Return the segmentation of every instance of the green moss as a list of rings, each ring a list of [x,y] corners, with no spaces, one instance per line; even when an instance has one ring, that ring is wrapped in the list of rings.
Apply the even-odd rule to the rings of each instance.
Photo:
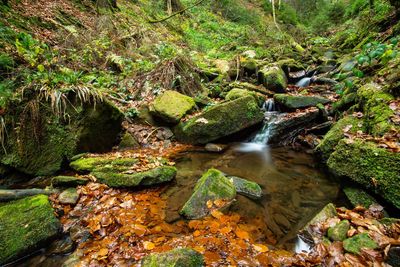
[[[43,245],[45,242],[54,237],[59,233],[60,223],[54,215],[53,210],[46,195],[38,195],[11,202],[0,206],[0,247],[1,251],[0,256],[0,264],[4,264],[12,260],[29,253]]]
[[[283,70],[277,65],[273,65],[271,66],[266,66],[261,69],[258,73],[258,77],[259,83],[263,84],[267,89],[277,92],[285,92],[285,90],[287,86],[287,78]]]
[[[334,112],[335,111],[343,111],[347,109],[352,105],[355,103],[357,95],[356,93],[351,93],[344,95],[340,100],[332,104]]]
[[[136,139],[128,132],[126,132],[122,137],[121,141],[118,147],[120,148],[118,149],[131,149],[140,147],[140,145]]]
[[[167,166],[162,166],[151,170],[137,173],[129,174],[122,173],[120,172],[116,172],[114,168],[110,167],[97,168],[91,173],[96,177],[99,182],[107,185],[111,187],[134,187],[139,185],[143,185],[145,186],[163,183],[172,180],[176,175],[177,171],[175,167]]]
[[[367,233],[360,233],[362,234],[358,234],[351,238],[344,240],[343,245],[344,249],[348,252],[355,254],[360,254],[362,248],[374,249],[378,248],[378,246],[375,242],[375,241],[370,238]]]
[[[225,100],[231,101],[242,97],[251,96],[256,100],[259,106],[261,106],[264,101],[264,97],[261,95],[256,93],[256,92],[245,90],[246,89],[233,88],[233,89],[229,91],[225,97]]]
[[[90,181],[87,179],[78,177],[70,176],[57,176],[52,179],[52,185],[55,186],[71,186],[84,185],[88,183]]]
[[[91,171],[98,166],[99,166],[112,163],[112,159],[97,157],[91,157],[87,158],[81,158],[77,160],[70,163],[70,167],[77,171]]]
[[[167,122],[174,123],[178,123],[184,115],[185,115],[189,112],[195,107],[195,101],[190,97],[179,93],[175,91],[170,91],[165,91],[165,92],[156,98],[153,104],[154,110],[154,114],[159,117],[163,119]]]
[[[352,116],[348,116],[343,118],[336,122],[334,126],[330,129],[321,142],[316,148],[316,152],[320,155],[323,161],[327,161],[330,155],[334,150],[339,141],[345,137],[344,133],[344,129],[351,127],[348,132],[353,133],[357,131],[357,130],[361,130],[363,126],[362,124],[362,120],[356,118]]]
[[[281,94],[275,94],[274,97],[275,102],[280,105],[288,109],[293,109],[304,108],[308,107],[315,106],[318,104],[326,104],[330,102],[330,100],[328,99],[316,96],[309,96]]]
[[[362,206],[366,208],[368,208],[373,204],[377,204],[378,202],[371,196],[363,190],[358,188],[348,187],[347,187],[343,189],[343,190],[346,196],[354,207],[358,206]]]
[[[254,199],[258,199],[262,197],[262,190],[260,186],[257,183],[243,179],[239,177],[231,176],[226,177],[232,182],[235,187],[237,194],[241,194]]]
[[[334,226],[329,228],[327,234],[329,238],[333,241],[342,241],[346,239],[347,237],[347,233],[350,228],[350,224],[348,220],[342,220]]]
[[[216,105],[204,111],[200,114],[192,118],[185,122],[181,122],[174,130],[177,139],[184,142],[199,144],[204,144],[234,133],[258,123],[262,121],[264,117],[263,113],[254,98],[255,97],[247,96],[231,101]]]
[[[336,147],[336,151],[331,154],[327,163],[329,168],[338,175],[348,177],[354,181],[375,192],[400,209],[400,153],[396,153],[386,149],[380,148],[374,143],[364,141],[359,139],[354,140],[342,140]]]
[[[236,191],[234,185],[229,179],[225,177],[223,173],[218,170],[214,169],[209,169],[198,181],[195,187],[192,195],[188,201],[184,205],[180,212],[181,214],[190,219],[195,219],[203,217],[207,215],[210,211],[207,205],[207,201],[224,200],[229,202],[234,199],[236,195]]]
[[[185,248],[179,248],[167,252],[150,254],[150,255],[143,258],[141,265],[143,267],[200,267],[204,266],[203,256],[199,253],[191,249]]]

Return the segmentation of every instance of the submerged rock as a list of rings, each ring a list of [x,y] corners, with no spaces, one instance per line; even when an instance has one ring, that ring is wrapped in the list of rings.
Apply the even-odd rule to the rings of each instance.
[[[61,226],[57,218],[55,217],[54,212],[48,200],[48,197],[44,195],[39,195],[37,196],[29,197],[2,205],[0,208],[0,247],[1,251],[0,256],[0,264],[2,265],[41,247],[47,241],[55,237],[59,232]]]
[[[187,96],[175,91],[168,90],[156,98],[153,104],[153,110],[154,108],[153,114],[159,117],[165,121],[169,123],[177,123],[189,112],[195,107],[195,101],[191,97]]]
[[[377,243],[369,237],[367,233],[362,233],[354,236],[343,241],[343,246],[346,251],[355,254],[360,254],[362,248],[374,249],[378,247]]]
[[[350,228],[350,224],[348,220],[342,220],[334,226],[329,228],[327,234],[331,241],[342,241],[346,239],[347,237],[347,233]]]
[[[235,187],[237,193],[248,197],[254,199],[258,199],[262,197],[262,190],[260,186],[256,183],[239,177],[233,176],[228,176],[227,178],[232,182]]]
[[[222,144],[218,144],[208,143],[207,145],[206,143],[205,150],[209,152],[213,152],[217,153],[222,152],[227,148],[227,145]]]
[[[79,198],[79,195],[76,189],[77,188],[69,188],[60,193],[58,199],[61,204],[68,204],[75,205],[77,202]]]
[[[274,97],[275,102],[281,106],[287,109],[294,109],[305,108],[315,106],[318,104],[326,104],[330,102],[330,100],[322,97],[316,96],[305,96],[297,95],[279,94],[275,94]]]
[[[285,73],[279,65],[268,65],[270,66],[265,66],[260,69],[258,73],[258,79],[259,83],[264,85],[267,89],[274,91],[274,92],[283,93],[286,91],[287,84],[288,82]]]
[[[348,177],[354,181],[374,191],[385,199],[390,202],[398,208],[400,208],[400,153],[396,153],[386,149],[378,147],[375,143],[365,141],[361,139],[349,140],[344,139],[337,145],[335,150],[329,158],[327,164],[332,172],[340,176]]]
[[[184,216],[189,219],[197,219],[208,215],[215,208],[219,209],[225,207],[230,204],[236,195],[236,191],[233,184],[223,173],[218,170],[214,169],[209,169],[198,181],[195,187],[192,195],[188,201],[184,205],[180,212]]]
[[[55,186],[73,186],[84,185],[88,183],[89,181],[88,179],[84,178],[77,177],[71,176],[57,176],[53,178],[52,179],[52,185]]]
[[[201,267],[205,265],[203,257],[200,253],[192,249],[186,248],[178,248],[167,252],[159,253],[153,253],[143,258],[141,264],[142,267]]]
[[[214,106],[204,111],[200,114],[184,122],[182,122],[174,129],[176,137],[179,141],[196,144],[205,144],[223,137],[234,133],[261,122],[264,118],[264,115],[258,104],[252,96],[246,96],[235,100],[222,103]]]

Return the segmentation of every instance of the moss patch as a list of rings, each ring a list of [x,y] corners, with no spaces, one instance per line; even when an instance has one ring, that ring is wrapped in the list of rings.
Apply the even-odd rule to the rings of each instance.
[[[262,190],[260,186],[256,183],[239,177],[231,176],[226,177],[234,184],[237,193],[248,197],[254,199],[258,199],[262,197]]]
[[[166,267],[200,267],[204,266],[204,262],[203,257],[200,253],[191,249],[185,248],[179,248],[167,252],[159,253],[154,253],[150,255],[143,258],[141,267],[161,267],[159,266]]]
[[[358,234],[351,238],[344,240],[343,245],[344,249],[348,252],[355,254],[360,254],[362,248],[366,248],[373,249],[378,248],[378,245],[369,237],[367,233],[361,233],[363,234]]]
[[[280,93],[284,93],[287,86],[287,82],[288,84],[287,78],[282,68],[277,65],[273,65],[271,66],[266,66],[261,69],[258,73],[258,79],[259,83],[264,85],[267,89]]]
[[[358,188],[348,187],[347,187],[343,189],[343,190],[346,196],[354,207],[358,206],[362,206],[366,208],[368,208],[373,204],[377,204],[378,202],[371,196],[363,190]]]
[[[303,96],[297,95],[279,94],[275,94],[274,97],[275,102],[281,106],[282,106],[287,109],[293,109],[304,108],[308,107],[315,106],[318,104],[326,104],[330,102],[330,100],[328,99],[316,96]]]
[[[0,247],[1,251],[0,256],[0,264],[4,264],[18,257],[26,254],[38,248],[48,240],[56,236],[59,232],[60,224],[53,212],[53,210],[46,195],[38,195],[37,196],[29,197],[0,206]]]
[[[153,114],[161,118],[167,122],[172,123],[178,123],[181,119],[183,117],[195,107],[195,101],[190,97],[179,93],[175,91],[168,90],[161,95],[156,98],[153,104],[154,109]]]

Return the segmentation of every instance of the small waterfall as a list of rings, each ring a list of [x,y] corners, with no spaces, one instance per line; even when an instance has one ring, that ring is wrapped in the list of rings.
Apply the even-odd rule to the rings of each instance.
[[[306,87],[310,85],[311,81],[312,78],[310,77],[304,77],[306,78],[302,78],[298,83],[297,81],[296,86],[301,87]]]
[[[263,110],[267,112],[271,112],[276,111],[276,108],[275,103],[273,98],[269,98],[271,99],[267,99],[264,103],[262,107]]]
[[[264,122],[265,120],[263,127],[260,132],[255,135],[255,136],[251,141],[251,143],[254,143],[263,145],[267,145],[269,140],[270,135],[272,126],[273,124],[277,119],[277,112],[272,111],[268,111],[264,114],[266,115]]]

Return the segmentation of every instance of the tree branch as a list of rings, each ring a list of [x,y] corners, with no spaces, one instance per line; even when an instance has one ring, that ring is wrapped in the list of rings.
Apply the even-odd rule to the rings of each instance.
[[[183,13],[188,10],[200,4],[206,0],[199,0],[199,1],[188,7],[176,12],[172,14],[171,15],[159,20],[149,20],[149,23],[157,23],[165,21],[179,14]]]

